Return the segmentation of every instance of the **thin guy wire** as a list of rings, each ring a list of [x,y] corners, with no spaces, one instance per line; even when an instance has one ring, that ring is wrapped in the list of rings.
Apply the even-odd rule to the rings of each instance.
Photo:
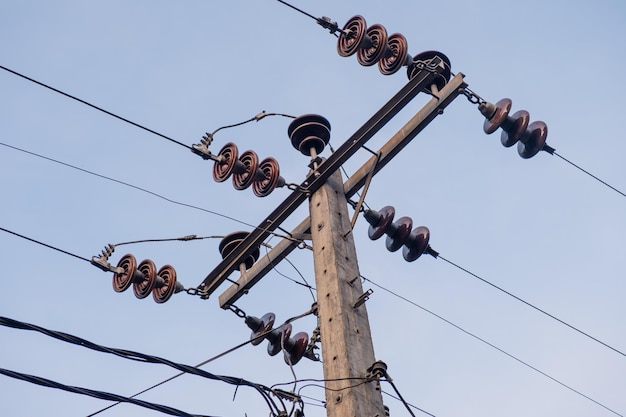
[[[529,368],[553,381],[571,391],[581,396],[620,417],[624,417],[623,415],[577,390],[555,378],[500,348],[484,339],[468,331],[456,324],[410,300],[384,287],[361,275],[361,278],[369,282],[373,285],[406,302],[441,320],[457,329],[494,349]]]
[[[383,390],[381,390],[382,393],[388,396],[404,403],[406,405],[405,406],[413,408],[419,411],[429,415],[433,417],[435,417],[434,415],[412,404],[405,401],[399,397],[397,397]]]
[[[259,227],[227,215],[207,209],[197,206],[177,201],[166,197],[162,195],[144,188],[110,177],[87,170],[83,168],[30,151],[11,145],[1,142],[0,145],[55,163],[110,181],[123,185],[148,194],[173,204],[182,206],[212,214],[255,229],[261,229]],[[279,234],[272,231],[269,233],[277,237],[290,240],[301,243],[303,240]]]
[[[80,256],[62,249],[53,246],[42,242],[37,240],[20,234],[2,227],[0,227],[0,230],[16,236],[29,241],[65,254],[84,261],[91,263],[90,259]]]
[[[81,387],[70,386],[54,381],[45,378],[0,368],[0,374],[34,384],[46,387],[59,389],[65,391],[105,400],[127,402],[142,407],[161,412],[162,413],[182,417],[211,417],[209,416],[193,415],[177,409],[159,404],[149,402],[130,398],[119,395],[106,392],[93,390]]]
[[[612,186],[598,177],[592,174],[588,171],[579,166],[565,158],[556,152],[551,153],[555,155],[560,158],[564,161],[568,163],[594,179],[608,187],[618,193],[624,197],[626,197],[625,193]]]
[[[515,295],[496,285],[477,275],[466,269],[439,255],[438,258],[459,269],[500,291],[549,317],[596,342],[612,350],[623,356],[626,356],[626,354],[602,341],[575,327],[562,320],[557,317],[534,305]]]
[[[95,105],[58,89],[13,70],[0,65],[0,69],[4,70],[36,84],[74,100],[79,102],[104,113],[148,132],[193,151],[193,148],[183,143],[165,135],[116,114]]]

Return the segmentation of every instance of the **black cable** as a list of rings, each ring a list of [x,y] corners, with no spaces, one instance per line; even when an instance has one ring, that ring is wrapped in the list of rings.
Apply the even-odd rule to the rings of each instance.
[[[0,227],[0,230],[32,242],[54,250],[81,260],[91,263],[90,259],[89,259],[61,249],[53,246],[34,239],[20,234],[2,227]]]
[[[36,84],[74,100],[79,102],[113,117],[153,134],[193,151],[193,148],[179,141],[134,122],[81,99],[41,82],[15,71],[1,65],[0,68],[4,70]]]
[[[579,166],[565,158],[556,152],[551,152],[551,154],[555,155],[560,158],[564,161],[568,163],[594,179],[608,187],[624,197],[626,197],[625,193],[612,186],[598,177],[592,174],[588,171]]]
[[[49,330],[42,327],[4,317],[0,317],[0,325],[14,328],[24,330],[36,331],[61,341],[73,344],[97,351],[112,354],[127,359],[141,362],[166,365],[183,372],[226,383],[237,386],[246,386],[254,388],[265,399],[272,410],[278,410],[277,406],[270,398],[271,389],[260,384],[253,383],[244,379],[236,377],[216,375],[192,366],[182,364],[158,357],[133,351],[106,347],[99,345],[76,336],[61,332]]]
[[[511,293],[481,277],[443,257],[438,253],[438,257],[449,264],[472,276],[515,299],[551,318],[594,341],[618,353],[623,356],[626,356],[626,354],[619,350],[596,338],[566,322],[540,308]]]
[[[567,389],[581,396],[620,417],[625,417],[603,404],[586,395],[535,367],[511,354],[482,338],[466,330],[458,325],[431,311],[413,301],[390,290],[361,275],[361,278],[369,282],[373,285],[406,302],[441,320],[466,334],[487,345],[505,355],[553,381]]]
[[[0,374],[13,378],[25,381],[34,384],[46,387],[58,389],[65,391],[88,396],[104,400],[130,403],[135,405],[153,410],[166,414],[183,417],[211,417],[209,416],[193,415],[177,409],[163,405],[126,397],[119,395],[106,392],[93,390],[81,387],[70,386],[38,376],[35,376],[0,368]]]

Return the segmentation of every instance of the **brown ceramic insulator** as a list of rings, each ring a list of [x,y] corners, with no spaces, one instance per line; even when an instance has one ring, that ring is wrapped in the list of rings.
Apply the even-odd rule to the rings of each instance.
[[[223,182],[228,179],[235,170],[238,160],[238,147],[233,143],[229,141],[219,152],[217,157],[220,157],[220,161],[216,161],[213,168],[213,177],[216,182]]]
[[[368,235],[371,240],[376,240],[383,236],[387,231],[392,222],[395,215],[395,208],[391,206],[384,206],[380,211],[370,210],[365,211],[365,217],[369,224]]]
[[[133,290],[136,297],[140,299],[146,298],[150,294],[154,287],[156,283],[157,277],[157,269],[153,261],[149,259],[146,259],[141,262],[138,267],[138,270],[143,274],[144,278],[142,281],[133,283]]]
[[[429,229],[425,226],[419,226],[414,229],[410,234],[407,240],[403,249],[403,256],[406,261],[411,262],[417,259],[426,251],[428,247],[430,234]]]
[[[370,66],[374,65],[384,56],[387,46],[388,35],[385,27],[379,24],[375,24],[367,29],[365,37],[368,39],[368,44],[360,48],[357,52],[357,59],[360,64],[364,66]]]
[[[320,154],[328,143],[330,138],[331,125],[327,119],[322,116],[315,114],[305,114],[293,120],[288,127],[288,135],[294,148],[298,150],[305,156],[311,156],[311,150],[314,149],[316,154]]]
[[[409,79],[413,79],[421,70],[432,70],[432,62],[435,57],[439,57],[442,61],[443,68],[434,82],[435,86],[440,90],[447,84],[451,77],[451,65],[450,61],[446,55],[438,51],[424,51],[413,57],[411,62],[407,68],[407,75]],[[422,63],[427,68],[421,68]]]
[[[239,232],[234,232],[224,237],[220,242],[218,248],[222,258],[226,258],[250,233],[243,231],[237,231]],[[248,269],[256,262],[260,255],[260,247],[256,247],[244,260],[245,267]]]
[[[268,334],[267,338],[269,342],[267,347],[267,351],[270,356],[274,356],[279,353],[282,349],[283,345],[287,342],[291,335],[292,325],[288,323],[281,326],[273,330]]]
[[[405,216],[400,218],[389,227],[387,231],[388,236],[386,240],[386,247],[389,251],[394,252],[401,248],[404,244],[412,230],[413,222],[410,217]]]
[[[542,150],[546,142],[547,134],[547,125],[541,121],[535,121],[529,125],[525,133],[518,143],[518,153],[522,158],[527,159],[532,157]]]
[[[254,194],[259,197],[264,197],[268,195],[278,186],[283,186],[285,182],[283,178],[281,177],[278,163],[274,158],[269,157],[260,162],[258,169],[264,177],[253,182],[252,186]]]
[[[407,65],[412,58],[408,55],[408,44],[406,39],[402,34],[394,33],[388,37],[386,51],[383,57],[378,62],[379,71],[384,75],[390,75],[396,73],[402,66]]]
[[[295,337],[290,338],[285,342],[284,349],[284,358],[285,362],[289,365],[293,365],[297,364],[304,355],[307,348],[309,342],[309,338],[307,332],[300,332],[293,336]]]
[[[165,265],[159,269],[157,276],[161,279],[157,279],[158,283],[153,289],[152,292],[154,301],[158,303],[163,303],[169,300],[175,292],[181,289],[179,284],[177,281],[177,275],[175,269],[170,265]]]
[[[234,173],[232,179],[234,188],[238,190],[243,190],[248,188],[254,182],[259,162],[258,155],[252,150],[245,151],[240,157],[239,161],[244,168],[242,172]]]
[[[506,122],[502,126],[503,130],[501,134],[501,142],[503,146],[510,147],[519,141],[524,134],[529,124],[529,113],[525,110],[521,110],[514,113],[512,116],[508,117]]]
[[[359,49],[363,47],[364,42],[366,42],[365,37],[367,28],[365,19],[361,15],[356,15],[351,18],[344,26],[338,39],[337,48],[338,54],[343,57],[347,57],[352,55],[358,51]]]
[[[272,313],[266,313],[266,314],[259,319],[259,318],[247,316],[245,320],[248,326],[252,331],[250,338],[252,345],[258,345],[266,338],[260,336],[268,334],[272,329],[275,322],[275,315]]]
[[[507,120],[512,104],[511,100],[507,98],[503,98],[495,104],[495,112],[490,118],[486,118],[483,125],[483,129],[486,134],[490,134],[494,132],[501,127],[503,123]]]
[[[114,273],[113,278],[113,289],[117,292],[122,292],[127,290],[133,282],[143,280],[143,276],[137,269],[137,263],[135,257],[131,254],[125,254],[120,260],[117,265],[118,268],[123,268],[125,272],[119,273]]]

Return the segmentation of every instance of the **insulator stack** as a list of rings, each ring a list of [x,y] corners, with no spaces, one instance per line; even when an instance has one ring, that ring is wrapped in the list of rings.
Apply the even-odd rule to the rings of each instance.
[[[510,115],[512,101],[506,97],[494,104],[484,101],[479,104],[478,109],[485,118],[483,129],[485,133],[490,134],[494,132],[499,128],[502,128],[501,139],[502,146],[510,147],[517,143],[518,154],[525,159],[535,156],[539,151],[544,150],[553,152],[555,151],[546,144],[547,135],[548,131],[547,126],[543,121],[536,121],[529,124],[529,113],[523,109]]]
[[[218,182],[223,182],[232,176],[233,187],[238,190],[243,190],[252,186],[254,194],[259,197],[264,197],[270,194],[275,188],[285,186],[286,182],[280,175],[278,162],[274,158],[269,157],[259,162],[258,154],[251,150],[245,151],[240,157],[237,146],[233,143],[229,142],[220,150],[216,158],[213,170],[213,179]]]
[[[288,127],[288,135],[294,148],[301,152],[304,156],[310,156],[313,160],[324,150],[330,139],[331,126],[329,121],[322,116],[315,114],[307,114],[298,117],[292,121]]]
[[[124,270],[120,273],[114,273],[113,278],[113,287],[116,292],[123,292],[133,285],[133,291],[136,297],[140,299],[146,298],[151,292],[156,303],[163,303],[169,300],[173,294],[184,290],[184,286],[178,281],[175,269],[169,265],[165,265],[157,271],[157,269],[153,261],[149,259],[143,260],[138,266],[135,257],[131,254],[126,254],[119,261],[117,267]]]
[[[434,257],[438,257],[438,253],[430,247],[429,242],[430,233],[428,228],[424,226],[420,226],[412,229],[413,223],[411,217],[401,217],[394,223],[395,209],[391,206],[385,206],[380,211],[370,210],[366,210],[364,214],[365,219],[370,225],[368,231],[368,235],[371,240],[376,240],[386,234],[386,248],[390,251],[394,252],[403,247],[403,256],[406,261],[411,262],[416,260],[423,254],[428,254]]]
[[[308,344],[309,338],[307,332],[299,332],[291,338],[292,326],[290,323],[282,325],[274,329],[275,317],[274,313],[268,313],[259,319],[259,318],[251,316],[246,316],[245,323],[252,331],[250,338],[253,345],[259,345],[264,339],[268,340],[267,352],[270,356],[274,356],[283,350],[284,354],[284,359],[287,364],[296,365],[305,354]]]
[[[247,237],[249,233],[244,231],[237,231],[239,232],[234,232],[224,237],[220,242],[218,248],[222,258],[225,258],[236,249],[239,244]],[[243,260],[239,268],[243,272],[252,267],[252,266],[260,256],[260,247],[256,246]]]
[[[450,80],[450,61],[443,53],[432,51],[426,51],[414,57],[408,54],[408,44],[405,36],[397,32],[389,36],[385,27],[379,24],[374,24],[368,28],[365,20],[360,14],[349,19],[340,33],[337,45],[338,54],[344,58],[356,54],[358,62],[364,66],[371,66],[377,63],[380,72],[384,75],[390,75],[396,73],[402,66],[407,66],[407,75],[410,80],[422,69],[435,70],[431,63],[434,57],[439,56],[443,62],[441,64],[443,68],[440,79],[436,83],[438,90]]]

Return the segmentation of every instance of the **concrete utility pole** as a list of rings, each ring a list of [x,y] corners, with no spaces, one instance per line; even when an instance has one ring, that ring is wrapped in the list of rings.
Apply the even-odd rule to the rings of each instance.
[[[315,272],[319,314],[324,376],[326,380],[326,405],[328,417],[381,417],[385,415],[381,393],[374,381],[349,388],[356,382],[345,378],[366,377],[368,368],[376,362],[366,308],[364,304],[354,308],[355,304],[363,294],[358,266],[355,246],[348,212],[347,203],[340,171],[336,171],[321,188],[310,197],[310,212]]]

